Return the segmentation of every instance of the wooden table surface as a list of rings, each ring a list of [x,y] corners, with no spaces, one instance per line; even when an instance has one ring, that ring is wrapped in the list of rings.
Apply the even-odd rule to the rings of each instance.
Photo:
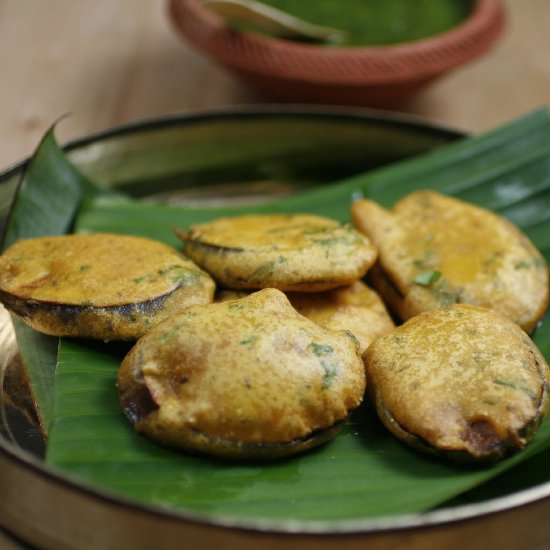
[[[0,169],[30,154],[46,129],[62,114],[71,113],[58,127],[57,136],[62,141],[125,122],[178,112],[186,112],[231,105],[258,103],[263,101],[224,70],[180,40],[167,18],[166,2],[159,0],[0,0],[0,66],[3,70],[0,88]],[[478,132],[550,103],[550,0],[505,0],[509,18],[508,28],[496,47],[481,59],[444,77],[402,110],[464,130]]]

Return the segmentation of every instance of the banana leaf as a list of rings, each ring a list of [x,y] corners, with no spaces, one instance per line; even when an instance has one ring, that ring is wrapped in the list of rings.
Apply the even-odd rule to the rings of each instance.
[[[546,450],[550,445],[550,421],[545,422],[528,448],[496,465],[483,468],[466,468],[417,453],[397,441],[382,427],[368,403],[352,415],[343,432],[333,442],[306,454],[274,463],[235,464],[163,449],[136,434],[120,410],[114,386],[118,366],[129,346],[62,339],[55,381],[55,411],[47,453],[47,462],[80,479],[130,499],[219,518],[276,520],[341,521],[395,514],[420,512],[439,506]],[[494,209],[509,217],[529,234],[548,259],[550,250],[547,242],[550,192],[550,126],[546,112],[538,112],[509,126],[438,149],[433,152],[319,189],[254,207],[208,208],[167,207],[139,201],[99,196],[85,202],[75,222],[77,231],[111,231],[149,236],[177,246],[172,226],[183,227],[218,216],[253,211],[311,211],[347,221],[351,198],[364,195],[389,205],[404,194],[420,187],[430,187]],[[550,350],[550,324],[544,323],[534,338],[548,358]]]
[[[16,191],[16,196],[4,227],[2,242],[2,251],[18,239],[67,233],[70,229],[76,212],[84,196],[92,196],[106,192],[97,186],[77,170],[65,157],[65,153],[59,147],[54,136],[55,126],[52,126],[42,139],[25,170]]]
[[[352,415],[343,432],[332,442],[307,454],[272,463],[236,464],[166,450],[135,433],[121,412],[114,386],[118,366],[127,349],[123,346],[63,340],[56,375],[56,405],[46,460],[73,476],[131,499],[150,504],[178,508],[206,516],[231,519],[294,520],[322,521],[349,520],[428,510],[522,462],[550,445],[550,422],[544,423],[536,438],[526,450],[488,469],[465,468],[413,451],[399,442],[384,429],[368,404]]]
[[[481,489],[491,480],[500,489],[509,474],[541,463],[535,460],[550,448],[550,421],[544,422],[533,442],[523,451],[491,467],[466,468],[415,452],[394,439],[381,425],[368,402],[351,416],[343,432],[332,442],[309,453],[272,463],[237,464],[176,452],[159,447],[135,433],[121,411],[114,386],[118,365],[129,347],[123,344],[61,339],[54,383],[54,406],[45,462],[79,480],[128,499],[208,517],[231,520],[261,519],[265,524],[286,519],[340,523],[370,517],[420,512],[452,502],[469,491],[470,498],[489,498]],[[387,205],[414,189],[429,187],[493,208],[520,225],[549,259],[550,141],[550,124],[547,111],[539,111],[505,127],[355,177],[264,204],[245,207],[197,208],[171,207],[126,198],[101,195],[85,196],[75,221],[75,231],[108,231],[149,236],[176,246],[180,245],[171,228],[182,227],[219,216],[250,211],[308,211],[347,221],[352,198],[367,195]],[[543,323],[534,338],[546,357],[550,357],[550,323]],[[476,487],[483,495],[475,497]]]
[[[2,251],[19,239],[67,233],[71,228],[75,214],[84,197],[107,193],[85,177],[66,160],[64,152],[59,148],[54,135],[55,124],[45,134],[23,173],[16,190],[16,195],[3,228]],[[46,435],[52,415],[54,390],[53,383],[57,357],[58,339],[36,332],[16,317],[11,317],[23,363],[30,382],[31,399],[35,402],[37,416],[41,431]]]

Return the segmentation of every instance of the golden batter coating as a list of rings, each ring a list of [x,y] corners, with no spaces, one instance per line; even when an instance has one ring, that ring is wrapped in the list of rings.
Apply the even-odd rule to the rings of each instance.
[[[20,240],[7,249],[0,258],[0,300],[7,308],[37,330],[54,336],[74,336],[110,340],[136,340],[151,327],[170,315],[192,305],[212,302],[215,285],[212,279],[191,261],[169,246],[146,238],[108,234],[76,234]]]
[[[286,294],[292,306],[302,315],[322,326],[334,330],[348,330],[359,340],[359,352],[361,356],[374,339],[391,331],[395,326],[384,304],[377,293],[359,280],[354,283],[325,292],[307,293],[290,292]],[[216,295],[216,301],[240,298],[246,296],[248,291],[223,290],[219,291]]]
[[[419,191],[407,196],[396,204],[391,212],[368,200],[357,201],[352,207],[352,216],[355,226],[372,240],[379,252],[379,261],[371,272],[373,285],[388,304],[404,321],[421,312],[453,303],[467,303],[493,309],[511,319],[528,332],[532,331],[547,309],[549,284],[547,264],[541,254],[519,229],[503,218],[487,210],[432,191]]]
[[[411,319],[389,334],[374,341],[364,355],[369,394],[383,423],[398,437],[418,449],[446,455],[456,460],[493,461],[524,447],[531,439],[549,409],[548,387],[550,380],[549,369],[541,353],[523,330],[510,320],[488,309],[461,304],[423,313]]]
[[[269,215],[248,215],[230,218],[220,218],[209,223],[192,226],[188,234],[184,236],[186,254],[212,275],[223,287],[236,289],[248,289],[275,288],[285,291],[321,291],[345,285],[361,278],[376,260],[376,251],[367,239],[349,226],[323,217],[306,214],[273,214]]]
[[[361,403],[365,387],[364,365],[357,353],[357,342],[350,333],[330,331],[297,314],[281,291],[266,289],[240,299],[189,308],[154,328],[139,340],[122,362],[117,382],[122,407],[137,431],[161,444],[223,457],[244,459],[275,458],[303,451],[334,436],[350,411]]]
[[[350,330],[359,341],[359,352],[361,356],[374,339],[393,330],[394,324],[378,294],[362,282],[358,281],[350,285],[329,291],[317,293],[291,293],[287,295],[292,305],[301,314],[324,327],[334,330]]]

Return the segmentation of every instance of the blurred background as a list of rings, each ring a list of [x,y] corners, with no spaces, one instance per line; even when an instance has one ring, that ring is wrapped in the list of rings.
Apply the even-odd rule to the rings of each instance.
[[[66,113],[71,113],[58,127],[57,138],[63,141],[118,124],[163,115],[245,104],[261,103],[265,101],[225,70],[181,40],[167,17],[167,3],[157,0],[0,0],[0,65],[3,74],[0,89],[0,167],[4,168],[31,153],[42,135],[57,118]],[[550,104],[550,0],[504,0],[509,22],[501,38],[485,56],[446,75],[398,110],[458,129],[473,132],[480,132],[537,108]]]

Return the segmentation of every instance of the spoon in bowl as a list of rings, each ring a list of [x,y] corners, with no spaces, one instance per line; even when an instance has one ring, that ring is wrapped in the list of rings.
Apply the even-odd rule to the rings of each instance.
[[[294,40],[321,43],[340,44],[346,39],[346,32],[342,30],[314,24],[256,0],[203,0],[204,5],[215,12],[224,19],[229,22],[249,25],[272,36]]]

